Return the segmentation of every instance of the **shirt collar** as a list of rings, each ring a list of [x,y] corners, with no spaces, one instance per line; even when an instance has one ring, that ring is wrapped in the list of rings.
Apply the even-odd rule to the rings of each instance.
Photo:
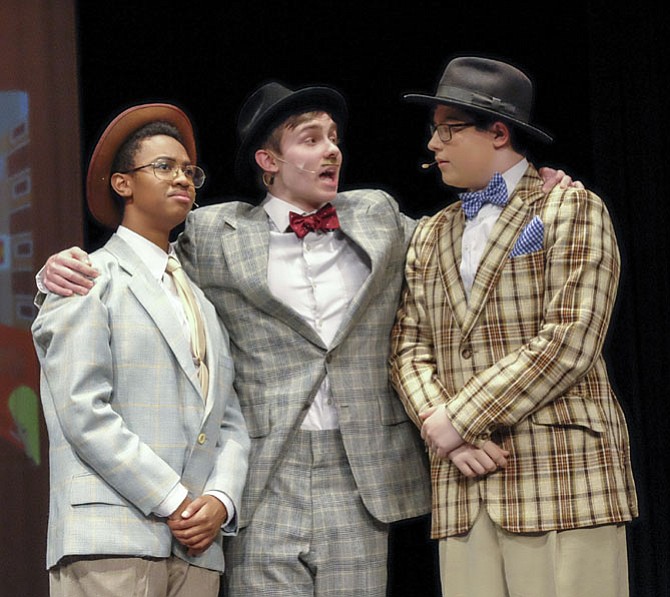
[[[508,192],[508,196],[511,196],[513,191],[523,176],[528,166],[528,161],[524,158],[507,170],[502,175]]]
[[[118,236],[126,242],[149,270],[152,276],[158,280],[162,279],[167,264],[168,254],[155,244],[139,234],[123,226],[119,226],[116,232]],[[174,249],[170,244],[170,254],[174,254]]]

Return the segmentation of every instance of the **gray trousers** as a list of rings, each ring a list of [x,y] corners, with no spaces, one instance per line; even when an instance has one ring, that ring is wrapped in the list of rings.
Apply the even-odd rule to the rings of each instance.
[[[384,597],[386,592],[388,541],[388,526],[374,519],[363,505],[346,457],[339,430],[319,431],[304,431],[300,430],[280,463],[249,525],[240,531],[239,536],[226,539],[225,597],[285,596],[289,597],[340,597],[358,595],[369,597]]]

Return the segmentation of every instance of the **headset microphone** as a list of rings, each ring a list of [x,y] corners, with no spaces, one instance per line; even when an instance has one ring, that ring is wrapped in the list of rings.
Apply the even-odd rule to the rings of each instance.
[[[432,161],[434,162],[421,164],[421,168],[424,169],[424,170],[429,168],[438,163],[436,162],[438,161]]]
[[[317,174],[318,172],[319,171],[315,171],[309,170],[296,164],[289,162],[283,159],[273,155],[273,157],[279,161],[292,166],[297,169],[305,172],[313,174]]]

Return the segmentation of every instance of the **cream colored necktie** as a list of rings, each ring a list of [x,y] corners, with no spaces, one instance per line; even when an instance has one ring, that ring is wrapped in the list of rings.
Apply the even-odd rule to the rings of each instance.
[[[205,362],[206,344],[205,329],[196,300],[185,274],[179,262],[173,256],[169,256],[166,269],[167,274],[171,275],[184,309],[189,326],[191,348],[198,370],[198,374],[204,398],[207,398],[208,382],[208,371]]]

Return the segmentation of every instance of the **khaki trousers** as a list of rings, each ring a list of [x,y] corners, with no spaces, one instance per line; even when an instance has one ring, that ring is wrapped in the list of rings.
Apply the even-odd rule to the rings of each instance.
[[[493,524],[483,505],[473,527],[467,535],[442,539],[439,546],[441,583],[444,597],[627,597],[629,593],[625,525],[609,525],[572,530],[525,534],[510,533]]]
[[[66,564],[50,569],[50,597],[193,597],[217,597],[219,588],[219,573],[191,565],[180,559],[173,556],[166,559],[131,557],[98,557],[73,558]]]

